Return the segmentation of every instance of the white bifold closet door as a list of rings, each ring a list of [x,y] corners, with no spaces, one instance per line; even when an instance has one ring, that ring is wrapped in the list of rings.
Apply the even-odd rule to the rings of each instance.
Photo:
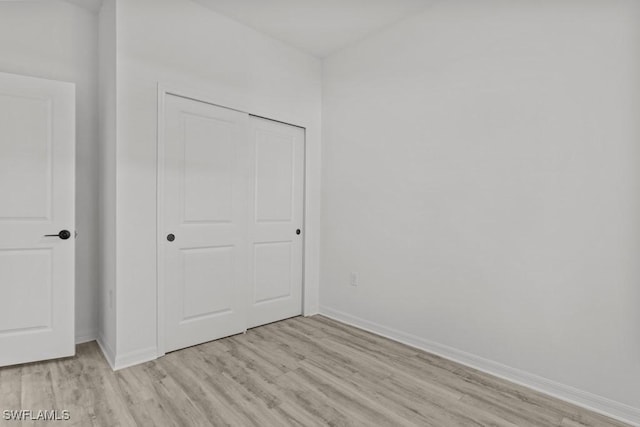
[[[160,208],[161,282],[164,290],[165,352],[171,351],[242,332],[250,327],[302,314],[302,233],[296,234],[298,229],[302,230],[304,133],[302,129],[251,117],[245,113],[174,95],[167,95],[165,100],[164,145],[161,154]]]

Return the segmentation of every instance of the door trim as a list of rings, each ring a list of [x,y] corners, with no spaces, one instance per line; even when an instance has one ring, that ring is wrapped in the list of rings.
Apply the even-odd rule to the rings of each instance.
[[[166,97],[170,95],[208,104],[227,109],[240,112],[263,119],[269,120],[304,129],[305,133],[303,159],[303,231],[310,222],[309,213],[307,208],[308,160],[307,134],[306,127],[285,121],[250,113],[241,109],[226,106],[218,103],[204,91],[199,93],[183,88],[179,88],[160,83],[157,84],[157,124],[156,169],[156,298],[156,308],[157,358],[166,355],[165,328],[165,292],[164,273],[161,261],[165,257],[163,247],[160,243],[164,235],[164,225],[161,211],[164,201],[162,184],[164,180],[164,164],[162,156],[165,149],[165,111]],[[306,233],[303,234],[302,257],[302,316],[311,315],[307,310],[311,305],[310,296],[306,289],[307,258],[306,253]]]

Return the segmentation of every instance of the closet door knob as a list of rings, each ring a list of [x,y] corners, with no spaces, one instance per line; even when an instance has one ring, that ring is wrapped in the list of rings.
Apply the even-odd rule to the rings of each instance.
[[[66,240],[70,238],[71,237],[71,233],[67,230],[62,230],[57,234],[53,234],[45,235],[45,237],[57,237],[63,240]]]
[[[175,235],[173,234],[169,234],[167,235],[167,239],[169,242],[173,242],[175,239]]]
[[[301,230],[299,229],[297,229],[296,232],[297,235],[300,235],[301,234]]]

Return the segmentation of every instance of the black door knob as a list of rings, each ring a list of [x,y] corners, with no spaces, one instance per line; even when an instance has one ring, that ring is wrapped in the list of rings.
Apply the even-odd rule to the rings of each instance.
[[[300,235],[301,234],[301,230],[299,229],[297,229],[296,232],[297,235]]]
[[[67,230],[63,230],[56,234],[45,235],[45,237],[57,237],[63,240],[66,240],[70,238],[71,237],[71,233]]]
[[[167,235],[167,239],[169,242],[173,242],[175,239],[175,235],[173,234],[169,234]]]

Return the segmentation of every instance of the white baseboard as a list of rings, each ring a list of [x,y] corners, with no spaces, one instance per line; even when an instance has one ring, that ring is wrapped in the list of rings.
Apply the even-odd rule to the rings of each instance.
[[[360,318],[351,315],[328,307],[320,306],[320,314],[341,322],[445,358],[495,376],[532,389],[548,395],[607,416],[640,427],[640,409],[615,401],[514,368],[441,344],[434,342]]]
[[[309,317],[314,315],[319,314],[319,308],[318,304],[314,302],[315,303],[303,304],[303,306],[302,315],[305,317]]]
[[[115,371],[146,362],[157,359],[157,351],[156,347],[151,347],[146,349],[138,350],[121,355],[118,355],[105,341],[102,336],[98,336],[97,340],[96,340],[104,356],[112,370]]]
[[[319,311],[318,309],[314,309],[312,310],[306,311],[303,313],[303,317],[310,317],[321,313]]]
[[[155,346],[144,349],[134,351],[120,355],[116,355],[114,367],[113,366],[114,371],[122,369],[146,362],[157,359],[157,349]]]
[[[94,341],[97,339],[97,331],[93,330],[91,331],[84,332],[76,334],[75,341],[76,345]]]
[[[115,351],[107,344],[102,336],[98,335],[97,339],[97,343],[109,365],[115,371]]]

